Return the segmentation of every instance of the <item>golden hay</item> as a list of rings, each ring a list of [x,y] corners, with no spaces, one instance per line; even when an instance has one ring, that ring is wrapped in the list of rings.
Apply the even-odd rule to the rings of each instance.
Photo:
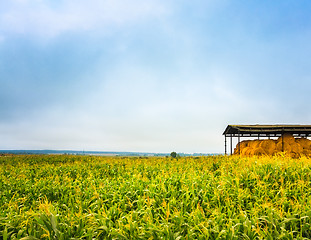
[[[251,156],[256,155],[260,156],[263,155],[267,155],[271,156],[283,151],[290,155],[292,157],[299,157],[302,155],[311,156],[311,140],[304,138],[299,138],[295,139],[291,134],[284,134],[283,139],[281,136],[276,140],[269,139],[263,140],[246,140],[239,143],[234,150],[234,154],[241,154],[241,156]]]
[[[296,141],[295,140],[295,139],[292,134],[286,133],[285,134],[284,133],[282,138],[282,136],[278,138],[277,142],[279,142],[277,143],[284,141],[282,142],[286,142],[290,144]],[[283,138],[283,140],[281,139]]]
[[[253,149],[250,147],[246,147],[242,149],[241,154],[243,156],[252,156],[253,154]]]
[[[239,154],[239,147],[238,144],[234,150],[234,154]],[[240,154],[241,152],[242,148],[241,150],[240,148]]]
[[[236,147],[238,148],[239,146],[242,150],[242,148],[248,147],[250,142],[252,141],[250,140],[243,140],[245,141],[240,141],[242,142],[238,143]]]
[[[253,140],[249,142],[249,146],[253,148],[254,149],[259,147],[262,141],[263,140]]]
[[[277,151],[280,152],[286,152],[290,153],[291,151],[291,147],[289,143],[287,142],[281,143],[283,142],[278,142],[276,146]]]
[[[311,150],[311,141],[309,139],[303,138],[296,138],[295,141],[300,144],[303,148],[304,149],[306,149]]]
[[[275,141],[271,139],[267,139],[269,140],[264,140],[260,143],[260,147],[264,150],[267,155],[272,155],[276,149],[276,141]]]
[[[291,150],[291,152],[296,153],[302,153],[303,149],[303,148],[299,143],[293,142],[295,143],[290,144]]]
[[[302,154],[306,156],[311,156],[311,150],[305,149],[303,149]]]
[[[240,153],[242,153],[242,149],[243,149],[249,146],[249,142],[250,144],[251,140],[245,140],[243,141],[242,141],[236,145],[236,148],[234,150],[234,154],[239,154],[239,147],[240,149]]]
[[[252,151],[254,151],[253,154],[259,156],[266,155],[265,151],[260,147],[257,148]]]

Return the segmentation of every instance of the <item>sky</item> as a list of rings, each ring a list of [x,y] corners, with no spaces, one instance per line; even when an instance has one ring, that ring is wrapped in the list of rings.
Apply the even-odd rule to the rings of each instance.
[[[0,149],[37,149],[158,152],[224,153],[224,137],[222,133],[228,124],[311,124],[310,90],[311,86],[311,0],[256,0],[252,1],[240,0],[72,0],[0,0]]]

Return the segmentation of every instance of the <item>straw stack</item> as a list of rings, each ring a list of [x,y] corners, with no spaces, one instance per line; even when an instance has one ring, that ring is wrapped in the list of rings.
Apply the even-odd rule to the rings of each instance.
[[[264,149],[265,153],[268,155],[273,155],[275,153],[276,149],[276,141],[271,139],[267,139],[269,140],[263,140],[260,145],[261,148]]]
[[[238,144],[234,150],[234,154],[241,154],[241,156],[251,156],[256,155],[260,156],[263,155],[267,155],[271,156],[276,154],[280,152],[284,152],[288,154],[293,157],[299,157],[302,155],[311,156],[311,140],[304,138],[295,138],[290,134],[285,134],[276,140],[269,139],[263,140],[251,140],[243,141]]]

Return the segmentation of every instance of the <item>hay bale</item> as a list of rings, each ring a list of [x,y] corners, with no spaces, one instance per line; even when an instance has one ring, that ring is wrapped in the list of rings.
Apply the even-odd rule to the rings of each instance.
[[[257,147],[257,148],[253,150],[253,155],[261,156],[266,155],[265,151],[260,147]]]
[[[284,133],[283,136],[283,142],[286,142],[290,144],[296,141],[295,140],[295,139],[292,134],[286,133]],[[282,142],[282,136],[277,139],[277,143]]]
[[[311,150],[311,141],[309,139],[305,138],[296,138],[295,141],[300,144],[303,148],[304,149],[306,149]]]
[[[264,150],[267,155],[272,155],[276,149],[276,141],[271,139],[267,139],[269,140],[264,140],[260,143],[260,147]]]
[[[249,142],[249,147],[253,148],[254,149],[258,148],[260,145],[262,141],[263,140],[253,140]]]
[[[234,154],[241,154],[241,156],[248,156],[259,155],[257,156],[266,155],[274,155],[282,151],[287,153],[293,157],[298,157],[302,154],[309,156],[311,156],[311,141],[305,138],[300,138],[296,139],[290,134],[283,134],[283,141],[281,136],[278,140],[266,139],[268,140],[245,140],[236,145],[236,147],[234,150]]]
[[[276,148],[278,152],[286,152],[290,153],[291,151],[291,147],[289,143],[288,142],[284,142],[284,146],[282,150],[282,142],[283,141],[279,142],[276,144]]]
[[[234,147],[234,153],[232,154],[239,154],[239,146],[237,145],[235,149]],[[241,150],[240,148],[240,152],[241,154]]]
[[[310,157],[311,155],[311,150],[307,149],[303,149],[302,154],[303,155]]]
[[[237,144],[237,147],[240,147],[241,149],[245,148],[249,146],[249,142],[251,142],[251,140],[244,140]]]
[[[243,149],[249,147],[249,142],[251,142],[251,140],[244,140],[237,144],[234,150],[234,154],[239,154],[239,147],[240,149],[240,153],[242,154]]]
[[[293,153],[301,154],[303,152],[303,148],[299,143],[295,142],[291,144],[290,145],[292,154]]]
[[[233,155],[234,154],[239,154],[239,148],[241,151],[241,143],[242,142],[238,143],[234,149]]]
[[[241,152],[241,156],[251,156],[253,151],[254,150],[250,147],[247,147],[243,148]]]
[[[248,152],[248,156],[253,156],[254,155],[254,151],[256,151],[252,148],[249,148]]]

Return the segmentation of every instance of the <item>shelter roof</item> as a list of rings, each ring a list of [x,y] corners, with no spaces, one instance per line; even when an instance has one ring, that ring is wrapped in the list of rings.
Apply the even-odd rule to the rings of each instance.
[[[279,135],[286,133],[288,133],[298,135],[311,135],[311,125],[228,125],[225,130],[223,134],[223,135],[227,135],[231,136],[236,135],[238,134],[242,136],[245,135]]]

